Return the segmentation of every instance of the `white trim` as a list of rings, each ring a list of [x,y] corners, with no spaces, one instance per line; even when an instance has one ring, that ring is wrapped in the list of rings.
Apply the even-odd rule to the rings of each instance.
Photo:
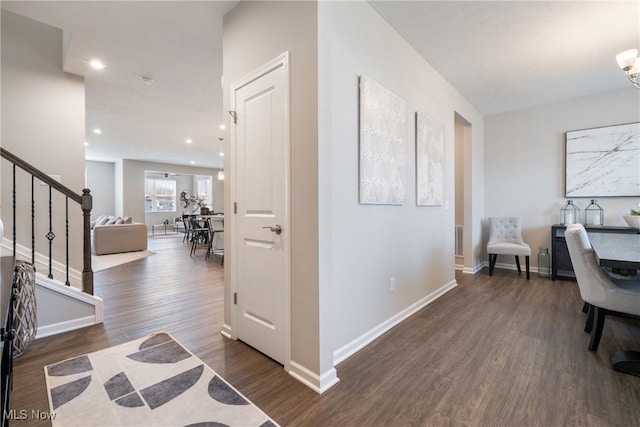
[[[67,286],[56,280],[48,278],[40,273],[36,273],[36,284],[42,287],[85,303],[94,307],[94,316],[95,321],[93,324],[103,323],[104,315],[104,304],[102,298],[95,295],[91,295],[80,290],[78,288]]]
[[[221,335],[222,335],[226,338],[230,339],[234,339],[233,334],[231,327],[225,323],[223,323],[221,331]]]
[[[289,51],[286,51],[279,56],[250,72],[230,85],[230,110],[235,112],[236,106],[235,94],[239,89],[280,67],[284,67],[285,79],[284,97],[285,101],[285,127],[284,131],[286,159],[285,166],[285,209],[283,223],[285,231],[282,235],[284,241],[285,273],[285,307],[284,320],[285,352],[284,369],[289,371],[291,362],[291,271],[290,194],[291,147],[290,142],[291,115],[290,106],[290,82]],[[232,126],[230,132],[230,156],[229,163],[231,167],[229,171],[230,181],[230,198],[232,206],[237,201],[236,197],[235,176],[237,169],[235,163],[237,157],[235,154],[237,134],[237,126]],[[229,295],[233,296],[237,289],[237,281],[236,245],[231,242],[230,247],[230,256],[228,257],[231,262],[230,269],[231,274],[229,280],[230,291]],[[237,340],[237,305],[231,303],[231,325],[223,325],[222,335]],[[236,214],[229,215],[228,225],[229,231],[228,236],[237,236]]]
[[[332,368],[319,376],[303,366],[291,360],[289,374],[319,394],[323,393],[341,380],[337,376],[337,372],[335,368]]]
[[[457,282],[453,280],[398,313],[340,348],[334,351],[333,356],[334,362],[334,366],[340,363],[363,348],[367,345],[404,320],[429,304],[445,293],[457,286]]]
[[[482,263],[475,265],[475,268],[470,268],[464,267],[462,271],[465,274],[475,274],[479,272],[483,269],[485,265]]]
[[[496,263],[494,267],[495,268],[503,269],[506,270],[517,271],[517,267],[515,264],[505,263]],[[530,266],[530,273],[538,273],[538,267],[536,266]],[[526,273],[526,268],[523,262],[521,265],[521,270]],[[483,263],[483,267],[489,267],[489,263],[490,262],[486,261]]]
[[[36,339],[58,334],[69,331],[89,326],[92,326],[102,322],[96,322],[95,318],[96,316],[89,315],[84,317],[61,322],[40,327],[37,328]]]

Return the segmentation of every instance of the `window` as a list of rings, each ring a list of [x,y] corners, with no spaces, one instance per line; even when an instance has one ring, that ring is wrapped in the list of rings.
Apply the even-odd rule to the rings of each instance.
[[[145,212],[176,212],[176,180],[152,179],[145,179]]]
[[[212,201],[210,196],[212,193],[212,181],[211,176],[207,178],[201,179],[196,178],[197,180],[197,196],[202,199],[203,199],[206,207],[212,208]]]

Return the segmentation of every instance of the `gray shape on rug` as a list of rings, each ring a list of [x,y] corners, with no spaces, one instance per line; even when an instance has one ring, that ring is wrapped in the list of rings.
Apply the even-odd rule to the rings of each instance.
[[[175,341],[171,340],[162,344],[157,345],[126,356],[135,361],[146,363],[164,364],[175,363],[188,358],[192,355]]]
[[[138,393],[135,392],[114,401],[120,406],[129,408],[140,407],[144,406],[144,403]]]
[[[184,427],[231,427],[226,424],[215,422],[202,422],[198,423],[190,424],[186,426]]]
[[[276,427],[276,426],[271,420],[267,420],[262,424],[258,427]]]
[[[135,389],[128,378],[124,372],[119,373],[107,381],[104,385],[105,390],[109,396],[110,400],[114,400],[121,397],[131,393],[135,391]]]
[[[173,341],[171,337],[165,333],[159,333],[152,336],[146,340],[141,343],[138,350],[143,350],[169,341]]]
[[[216,375],[210,380],[208,387],[208,392],[210,396],[218,402],[230,405],[248,405],[249,403],[238,393],[233,389],[223,380]]]
[[[74,399],[83,393],[88,387],[91,381],[91,375],[90,375],[74,381],[55,387],[51,389],[51,399],[53,410]]]
[[[196,384],[202,375],[204,370],[204,365],[200,365],[182,373],[140,390],[141,395],[152,410],[174,399]]]
[[[53,376],[64,376],[76,374],[93,370],[91,363],[87,355],[83,355],[78,357],[61,362],[47,367],[47,371],[48,375]]]

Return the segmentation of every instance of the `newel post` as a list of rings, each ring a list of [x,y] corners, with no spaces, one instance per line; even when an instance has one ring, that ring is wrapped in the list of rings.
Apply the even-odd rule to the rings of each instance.
[[[81,197],[81,206],[83,213],[83,217],[84,221],[83,226],[83,264],[82,281],[83,291],[89,294],[93,295],[93,273],[91,263],[91,238],[90,219],[92,207],[92,196],[89,189],[83,189],[83,193]]]

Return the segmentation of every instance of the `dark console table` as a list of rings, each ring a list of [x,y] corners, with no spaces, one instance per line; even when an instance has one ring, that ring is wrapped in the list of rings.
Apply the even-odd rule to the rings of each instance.
[[[566,227],[565,225],[556,224],[551,226],[551,244],[552,270],[551,275],[553,280],[559,279],[570,280],[575,280],[575,276],[569,254],[564,235]],[[610,233],[635,234],[639,233],[639,229],[621,226],[591,226],[584,226],[588,233]]]

